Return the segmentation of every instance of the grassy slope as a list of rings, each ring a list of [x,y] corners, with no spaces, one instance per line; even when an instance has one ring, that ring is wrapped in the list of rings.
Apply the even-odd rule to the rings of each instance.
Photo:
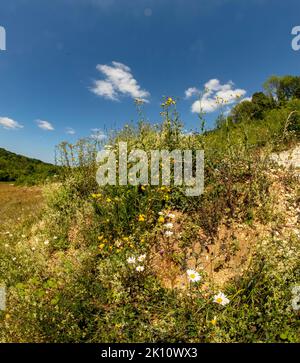
[[[2,148],[0,148],[0,181],[13,181],[29,183],[33,183],[45,180],[48,177],[52,176],[58,172],[59,168],[51,164],[42,162],[42,161],[13,153]]]

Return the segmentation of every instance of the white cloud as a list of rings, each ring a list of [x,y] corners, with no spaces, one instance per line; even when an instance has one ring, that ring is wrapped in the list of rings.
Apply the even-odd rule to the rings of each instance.
[[[225,84],[221,84],[218,79],[212,79],[205,83],[204,88],[204,92],[200,100],[196,100],[191,107],[191,111],[194,113],[199,113],[200,111],[208,113],[213,112],[220,108],[222,106],[227,106],[236,102],[247,93],[244,89],[234,88],[234,83],[231,81]],[[192,87],[185,91],[186,96],[191,97],[195,95],[196,89]]]
[[[7,117],[0,117],[0,125],[3,126],[4,129],[14,129],[23,128],[23,125],[21,125],[16,121]]]
[[[148,91],[142,89],[138,83],[134,78],[129,67],[121,63],[113,61],[112,66],[108,65],[102,65],[98,64],[96,68],[100,72],[105,76],[105,80],[98,80],[94,81],[94,85],[91,89],[92,92],[99,96],[112,100],[117,101],[121,95],[129,96],[133,98],[137,98],[142,100],[148,102],[147,98],[151,95]]]
[[[38,127],[46,131],[53,131],[54,129],[54,128],[50,122],[42,120],[37,120]]]
[[[66,130],[66,134],[73,135],[76,133],[74,129],[70,127],[67,127]]]
[[[246,101],[252,101],[252,97],[244,97],[246,98],[242,98],[239,102],[240,103]]]
[[[97,128],[94,128],[90,130],[92,131],[91,138],[95,139],[99,141],[102,141],[107,138],[107,136],[102,130]]]
[[[200,90],[195,87],[192,87],[188,88],[185,92],[185,96],[187,99],[195,95],[199,95],[200,94]]]

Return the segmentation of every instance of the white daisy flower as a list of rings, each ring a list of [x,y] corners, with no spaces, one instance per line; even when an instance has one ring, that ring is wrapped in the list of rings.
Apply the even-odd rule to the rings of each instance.
[[[49,240],[45,240],[44,243],[44,245],[48,245],[49,244]]]
[[[174,225],[172,225],[174,224],[170,222],[165,224],[164,223],[164,228],[167,229],[172,229]]]
[[[201,277],[199,273],[191,269],[190,269],[188,270],[187,271],[188,279],[193,282],[197,282],[201,280]]]
[[[157,213],[161,216],[163,216],[165,214],[162,212]]]
[[[170,213],[166,215],[168,216],[167,217],[171,219],[175,219],[176,216],[174,215],[176,214]]]
[[[299,295],[300,293],[300,285],[297,285],[293,287],[291,291],[293,295]]]
[[[141,262],[145,260],[146,256],[146,254],[142,254],[144,255],[140,255],[137,259],[140,263]]]
[[[144,271],[144,266],[137,266],[136,269],[137,272],[141,272]]]
[[[165,234],[168,238],[169,237],[173,235],[173,232],[171,231],[166,231]]]
[[[214,296],[214,300],[213,300],[214,302],[223,306],[227,305],[230,301],[226,296],[224,293],[220,292],[218,294]]]
[[[300,310],[300,296],[295,296],[292,300],[292,302],[291,302],[293,310],[298,311]]]
[[[128,263],[131,264],[135,264],[136,260],[136,258],[134,257],[129,257],[127,260]]]

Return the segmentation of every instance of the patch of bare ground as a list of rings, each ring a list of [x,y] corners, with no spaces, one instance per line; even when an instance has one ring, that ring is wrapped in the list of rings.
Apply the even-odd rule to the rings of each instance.
[[[270,195],[268,208],[272,216],[264,221],[262,217],[256,216],[251,224],[232,220],[229,226],[225,221],[220,224],[214,239],[208,238],[203,231],[199,228],[197,236],[190,240],[188,244],[182,241],[182,234],[185,228],[186,216],[181,213],[174,211],[175,216],[173,230],[174,234],[170,237],[166,237],[162,231],[155,246],[152,250],[152,267],[165,288],[187,289],[189,285],[186,272],[188,268],[195,269],[206,277],[207,283],[200,288],[206,289],[208,285],[220,288],[231,280],[238,278],[248,269],[255,254],[257,242],[270,237],[288,238],[293,235],[300,239],[300,213],[299,196],[296,189],[289,184],[290,178],[297,178],[297,173],[283,170],[273,169],[269,174],[272,184],[270,190]]]

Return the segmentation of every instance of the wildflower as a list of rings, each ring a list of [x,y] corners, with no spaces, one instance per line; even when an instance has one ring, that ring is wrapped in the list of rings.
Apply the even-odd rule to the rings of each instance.
[[[190,270],[187,270],[188,279],[193,282],[197,282],[200,281],[201,277],[198,272],[197,272],[193,270],[189,269]]]
[[[147,190],[146,189],[146,188],[143,184],[141,187],[142,192],[143,191]]]
[[[138,218],[139,223],[140,222],[144,222],[145,220],[145,215],[144,214],[140,214]]]
[[[136,269],[136,271],[140,272],[144,271],[144,266],[137,266]]]
[[[121,241],[117,240],[115,243],[116,247],[119,247],[117,248],[121,247],[122,243]]]
[[[162,212],[157,213],[161,216],[164,216],[164,213]]]
[[[297,285],[293,287],[291,291],[293,295],[299,295],[300,293],[300,285]]]
[[[214,296],[214,302],[223,306],[227,305],[230,301],[226,296],[224,293],[220,292],[218,294]]]
[[[213,325],[216,325],[217,321],[217,319],[215,315],[214,318],[209,322]]]
[[[49,240],[45,240],[44,243],[44,245],[48,245],[49,244]]]
[[[105,246],[105,244],[103,243],[101,245],[100,243],[98,247],[101,251]]]
[[[166,215],[168,216],[167,217],[171,219],[175,219],[175,214],[170,213]]]
[[[56,236],[54,236],[53,239],[56,240],[59,238]]]
[[[172,229],[173,227],[173,223],[169,222],[171,223],[166,223],[164,226],[164,228],[168,229]]]
[[[292,300],[292,306],[293,310],[298,311],[300,310],[300,296],[294,296],[294,298]]]
[[[135,264],[136,260],[136,258],[134,257],[130,257],[127,259],[127,263],[131,264]]]
[[[140,263],[141,262],[145,260],[146,256],[146,254],[142,254],[144,255],[140,255],[137,259]]]
[[[111,203],[109,202],[113,201],[109,198],[106,199],[107,203]]]
[[[164,223],[165,221],[164,217],[162,216],[161,215],[158,219],[159,224],[160,223]]]
[[[165,234],[168,238],[169,237],[173,235],[173,232],[171,231],[166,231]]]
[[[22,233],[21,237],[24,238],[27,236],[23,234]]]

